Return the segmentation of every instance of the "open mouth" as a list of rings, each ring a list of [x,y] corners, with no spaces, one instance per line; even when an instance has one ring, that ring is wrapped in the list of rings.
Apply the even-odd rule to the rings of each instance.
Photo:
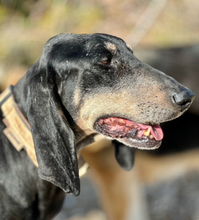
[[[96,130],[104,135],[117,140],[122,143],[131,147],[134,147],[140,149],[154,149],[158,148],[161,144],[161,140],[163,139],[163,132],[160,126],[158,125],[149,125],[137,123],[123,118],[113,117],[110,117],[106,118],[102,118],[96,121],[94,125],[94,126]]]

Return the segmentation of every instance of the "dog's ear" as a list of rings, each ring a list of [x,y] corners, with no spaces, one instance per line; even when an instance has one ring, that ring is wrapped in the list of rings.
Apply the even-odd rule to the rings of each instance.
[[[111,142],[113,143],[115,150],[115,156],[118,163],[124,170],[129,171],[133,168],[134,162],[135,152],[135,148],[129,147],[115,140]]]
[[[58,93],[58,89],[56,83],[56,77],[54,72],[48,65],[42,68],[38,61],[32,68],[30,68],[26,76],[28,86],[27,91],[28,99],[28,112],[27,117],[30,124],[39,167],[38,168],[39,177],[44,180],[48,181],[59,187],[67,193],[70,193],[74,195],[78,195],[80,191],[80,183],[78,171],[78,164],[75,147],[74,133],[70,127],[63,111],[63,107]]]

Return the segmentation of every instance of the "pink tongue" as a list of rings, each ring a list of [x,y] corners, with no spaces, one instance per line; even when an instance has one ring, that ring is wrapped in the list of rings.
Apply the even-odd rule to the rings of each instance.
[[[152,128],[151,133],[156,140],[158,141],[162,140],[164,135],[163,136],[163,132],[160,126],[156,125],[155,124]]]
[[[159,125],[155,125],[151,126],[142,124],[138,124],[139,127],[143,130],[147,130],[149,127],[151,131],[151,133],[153,136],[155,140],[159,141],[163,139],[163,132],[160,126]]]

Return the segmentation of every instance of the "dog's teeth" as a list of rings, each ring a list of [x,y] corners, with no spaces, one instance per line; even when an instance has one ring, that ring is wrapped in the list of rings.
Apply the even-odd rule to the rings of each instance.
[[[101,125],[105,124],[104,123],[104,121],[103,120],[99,120],[98,124]]]
[[[150,126],[148,129],[143,131],[143,134],[148,137],[149,136],[151,131]]]
[[[153,139],[153,135],[152,134],[148,137],[151,139]]]
[[[125,124],[125,120],[123,119],[119,119],[119,123],[121,124]]]

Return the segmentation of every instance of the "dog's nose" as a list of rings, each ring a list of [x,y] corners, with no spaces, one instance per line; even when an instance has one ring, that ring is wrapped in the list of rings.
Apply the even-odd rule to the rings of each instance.
[[[179,106],[183,110],[189,107],[193,100],[195,96],[193,92],[190,90],[186,88],[182,89],[179,93],[175,93],[172,95],[172,99],[173,103]]]

